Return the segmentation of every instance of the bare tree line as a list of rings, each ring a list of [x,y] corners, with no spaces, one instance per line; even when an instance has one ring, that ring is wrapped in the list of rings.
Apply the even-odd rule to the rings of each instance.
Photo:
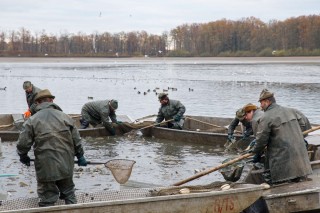
[[[267,23],[253,17],[245,18],[235,21],[224,19],[212,22],[200,24],[184,24],[160,35],[149,34],[145,31],[137,32],[123,32],[112,34],[107,32],[100,34],[97,33],[88,35],[80,32],[77,34],[68,34],[68,33],[57,35],[47,34],[44,30],[40,33],[33,34],[28,30],[22,27],[19,31],[4,32],[0,30],[0,56],[69,56],[116,57],[149,56],[270,56],[274,55],[278,56],[287,55],[320,55],[320,15],[311,15],[287,19],[283,21],[272,20]]]

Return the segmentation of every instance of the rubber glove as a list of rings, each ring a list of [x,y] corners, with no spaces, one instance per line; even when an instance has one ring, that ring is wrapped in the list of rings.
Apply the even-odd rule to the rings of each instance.
[[[84,156],[82,156],[78,158],[78,166],[87,166],[87,162]]]
[[[30,109],[29,109],[25,112],[24,113],[24,119],[28,119],[31,115]]]
[[[256,163],[260,162],[261,158],[261,155],[257,153],[257,155],[256,153],[253,157],[253,161],[251,162]]]
[[[256,143],[256,139],[255,139],[251,141],[249,145],[250,150]]]
[[[245,139],[249,137],[251,135],[246,131],[244,131],[242,137],[242,139]]]
[[[179,122],[181,118],[181,116],[177,115],[175,115],[173,119],[175,120],[173,121]]]
[[[112,136],[113,136],[117,133],[116,132],[115,128],[111,128],[109,131]]]
[[[234,138],[232,134],[228,134],[228,138],[227,141],[229,142],[233,142]]]
[[[30,157],[29,156],[25,154],[26,155],[20,155],[20,162],[27,166],[30,166]]]

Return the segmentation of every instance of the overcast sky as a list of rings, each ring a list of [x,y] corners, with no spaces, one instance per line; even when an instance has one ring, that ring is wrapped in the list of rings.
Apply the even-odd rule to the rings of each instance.
[[[149,33],[158,34],[168,31],[182,24],[205,23],[222,19],[237,20],[244,18],[253,16],[267,22],[273,19],[280,20],[284,20],[291,17],[297,17],[303,15],[320,15],[320,0],[112,0],[114,1],[106,0],[0,0],[0,31],[18,30],[23,27],[34,33],[44,30],[48,33],[60,34],[61,33],[75,33],[82,32],[87,34],[107,32],[114,33],[121,32],[140,31],[144,30]]]

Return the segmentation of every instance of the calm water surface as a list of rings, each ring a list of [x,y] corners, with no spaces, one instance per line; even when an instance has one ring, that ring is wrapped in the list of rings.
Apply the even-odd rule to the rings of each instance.
[[[173,86],[178,91],[169,91],[169,98],[180,100],[187,108],[186,114],[212,116],[233,117],[237,109],[249,102],[256,104],[260,93],[264,87],[274,91],[278,103],[285,106],[295,107],[305,113],[313,123],[320,123],[320,110],[318,106],[318,101],[320,86],[320,58],[304,59],[298,58],[282,60],[274,59],[193,59],[147,59],[76,59],[68,60],[58,59],[43,61],[34,60],[20,61],[0,61],[0,87],[6,87],[6,91],[0,90],[0,113],[23,113],[27,108],[24,92],[22,86],[23,81],[29,80],[41,89],[48,88],[56,97],[55,102],[67,113],[80,113],[82,105],[89,101],[88,96],[95,100],[108,99],[118,99],[119,105],[118,114],[126,114],[134,119],[148,115],[157,113],[159,105],[156,94],[152,90],[159,87],[158,92]],[[193,175],[195,170],[216,166],[227,157],[221,151],[209,146],[195,146],[191,144],[186,144],[140,137],[135,140],[130,140],[124,137],[87,139],[84,142],[87,158],[93,161],[105,161],[115,158],[134,159],[136,162],[130,179],[163,185],[169,185]],[[22,196],[36,196],[36,183],[33,167],[27,168],[21,165],[15,152],[15,143],[6,143],[2,144],[4,152],[0,162],[0,173],[14,173],[20,175],[16,178],[1,178],[6,191],[10,192],[10,198]],[[102,167],[91,166],[82,171],[75,174],[76,187],[80,191],[95,191],[105,189],[118,189],[119,185],[113,178],[109,171]],[[191,183],[206,183],[217,180],[224,180],[218,171]],[[28,185],[21,188],[20,182]],[[189,88],[194,89],[190,93]]]

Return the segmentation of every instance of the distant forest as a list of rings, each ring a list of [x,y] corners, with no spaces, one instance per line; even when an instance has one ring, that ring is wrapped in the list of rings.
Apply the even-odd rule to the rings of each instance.
[[[320,15],[310,15],[290,18],[283,21],[273,20],[265,23],[255,17],[245,18],[235,21],[224,19],[207,23],[184,24],[160,35],[149,34],[144,31],[123,32],[111,34],[107,32],[99,34],[98,33],[87,35],[80,32],[76,34],[59,34],[61,35],[47,34],[44,29],[41,33],[33,33],[24,28],[16,31],[4,32],[0,32],[0,56],[27,56],[35,57],[39,56],[58,57],[132,57],[136,56],[151,57],[192,57],[197,56],[201,57],[224,56],[224,57],[233,56],[320,56]]]

